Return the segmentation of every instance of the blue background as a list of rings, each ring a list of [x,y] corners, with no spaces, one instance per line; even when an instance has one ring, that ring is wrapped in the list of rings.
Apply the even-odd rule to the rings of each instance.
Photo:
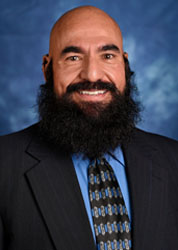
[[[138,125],[143,129],[178,139],[178,114],[177,110],[178,100],[178,86],[177,82],[178,76],[178,0],[109,0],[92,0],[88,1],[70,0],[1,0],[0,5],[0,58],[1,56],[0,68],[0,134],[4,134],[19,130],[37,121],[38,119],[36,103],[36,96],[40,84],[44,82],[41,69],[42,61],[42,56],[48,52],[49,34],[52,26],[59,16],[69,9],[82,5],[93,5],[102,9],[112,16],[119,24],[123,33],[124,39],[124,48],[128,53],[131,67],[136,73],[136,80],[140,93],[140,98],[144,107],[144,112],[142,113],[143,121]]]

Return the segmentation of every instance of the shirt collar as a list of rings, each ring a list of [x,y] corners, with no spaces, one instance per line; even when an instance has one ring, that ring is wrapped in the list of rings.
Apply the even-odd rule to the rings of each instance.
[[[110,162],[112,158],[113,161],[113,159],[117,161],[123,166],[125,166],[124,161],[123,154],[122,150],[120,146],[118,146],[118,147],[113,150],[114,151],[110,150],[107,154],[104,155],[105,159],[109,162]]]

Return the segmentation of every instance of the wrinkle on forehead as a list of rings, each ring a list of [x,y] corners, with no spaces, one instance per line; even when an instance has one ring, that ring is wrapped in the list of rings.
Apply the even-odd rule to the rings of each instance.
[[[60,37],[64,36],[66,32],[73,32],[77,30],[78,29],[86,29],[86,31],[93,27],[97,27],[95,26],[101,27],[102,30],[109,29],[113,32],[118,34],[118,36],[122,45],[122,34],[120,29],[118,25],[113,18],[103,11],[102,10],[92,6],[82,6],[71,10],[67,12],[57,20],[53,27],[51,31],[50,38],[50,45],[49,54],[52,54],[53,49],[55,48],[56,42]]]

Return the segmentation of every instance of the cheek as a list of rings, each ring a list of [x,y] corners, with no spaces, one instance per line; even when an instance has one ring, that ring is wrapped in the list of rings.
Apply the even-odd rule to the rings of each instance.
[[[119,89],[119,91],[123,92],[126,84],[125,70],[125,66],[121,64],[117,64],[119,65],[112,65],[112,67],[108,67],[107,70],[105,68],[105,74],[106,74],[108,79],[115,84],[118,89]]]
[[[77,78],[78,72],[77,70],[67,69],[58,67],[58,69],[54,69],[53,73],[54,85],[54,89],[57,94],[61,95],[65,93],[66,91],[67,86],[72,83],[75,82],[76,78]]]

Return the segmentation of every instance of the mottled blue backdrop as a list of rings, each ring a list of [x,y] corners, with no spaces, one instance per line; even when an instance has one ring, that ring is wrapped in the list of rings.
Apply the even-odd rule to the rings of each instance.
[[[129,53],[129,57],[132,69],[136,72],[136,80],[140,93],[140,98],[144,105],[143,120],[139,125],[143,129],[165,135],[173,138],[178,139],[178,114],[177,110],[178,100],[178,86],[177,82],[178,76],[178,0],[135,0],[92,0],[88,1],[80,0],[27,0],[1,0],[0,5],[0,55],[1,59],[0,66],[0,134],[3,134],[19,130],[37,121],[38,117],[35,104],[37,91],[40,84],[44,82],[41,68],[42,56],[48,52],[49,34],[52,25],[61,14],[70,9],[82,5],[93,5],[102,9],[112,16],[119,23],[123,33],[125,50]]]

